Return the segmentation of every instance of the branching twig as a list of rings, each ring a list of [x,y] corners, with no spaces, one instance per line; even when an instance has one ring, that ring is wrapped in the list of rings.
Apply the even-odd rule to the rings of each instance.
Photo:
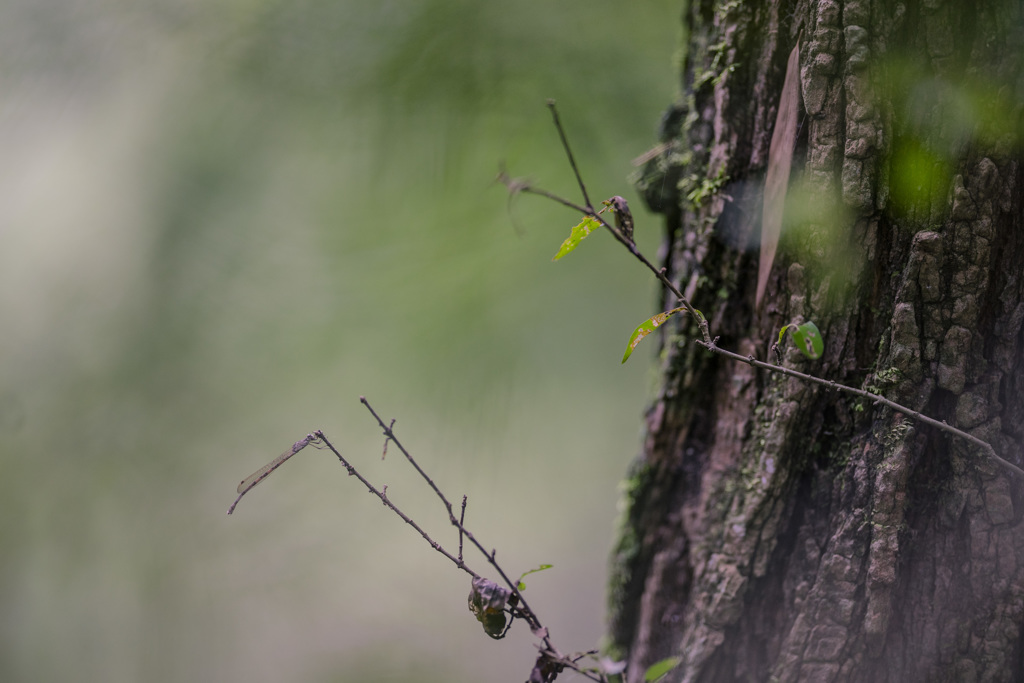
[[[560,121],[555,101],[549,99],[547,104],[552,113],[553,119],[565,152],[580,188],[586,207],[580,207],[562,198],[542,190],[534,188],[527,182],[519,181],[518,191],[527,192],[541,195],[575,209],[596,219],[607,229],[639,260],[672,292],[687,311],[698,323],[705,341],[711,343],[710,334],[706,320],[699,314],[686,297],[668,277],[664,269],[656,268],[638,249],[632,239],[628,239],[617,229],[613,227],[596,213],[588,195],[585,183],[578,169],[566,135]],[[503,181],[510,180],[503,170],[500,177]],[[507,181],[506,186],[512,188]]]
[[[391,438],[386,437],[384,442],[381,460],[385,460],[388,448],[388,444]],[[389,428],[393,428],[393,427],[397,419],[392,419]]]
[[[466,571],[470,571],[462,562],[462,541],[463,537],[476,547],[498,573],[516,599],[515,611],[527,622],[533,634],[542,640],[541,656],[554,662],[562,668],[569,668],[594,681],[605,680],[581,669],[571,658],[560,653],[554,646],[547,631],[518,588],[518,582],[511,579],[496,560],[496,550],[487,550],[454,514],[453,507],[447,498],[432,479],[420,466],[400,441],[394,433],[364,397],[360,397],[360,401],[377,421],[386,438],[400,450],[408,461],[433,490],[443,504],[448,514],[451,524],[459,529],[460,541],[459,558],[455,558],[438,546],[436,548]],[[343,464],[369,488],[370,485],[342,459]],[[462,509],[463,515],[465,508],[465,496]],[[398,511],[385,500],[385,504]],[[331,449],[341,458],[339,454],[328,444]],[[403,515],[403,519],[413,523]]]
[[[385,506],[391,510],[405,522],[411,526],[427,541],[430,546],[450,560],[457,567],[475,578],[480,576],[468,567],[461,557],[456,557],[451,554],[429,536],[416,522],[406,515],[388,499],[384,492],[378,490],[355,469],[341,454],[327,438],[321,430],[316,430],[313,434],[330,450],[335,454],[350,476],[355,476],[367,489],[371,493],[379,498]]]
[[[227,513],[232,513],[241,498],[282,464],[308,445],[320,443],[334,454],[350,476],[355,476],[365,488],[407,524],[414,528],[429,545],[474,579],[474,593],[470,593],[472,609],[478,581],[497,589],[498,585],[483,578],[469,567],[463,556],[463,540],[467,539],[476,547],[500,576],[508,588],[496,609],[509,611],[513,618],[524,619],[535,636],[541,640],[538,659],[534,671],[542,673],[541,681],[550,682],[564,669],[570,669],[597,683],[607,683],[607,678],[580,667],[577,663],[582,655],[565,656],[556,649],[548,632],[519,589],[519,582],[511,579],[497,561],[496,550],[487,550],[464,525],[467,497],[463,496],[459,519],[455,517],[451,503],[431,478],[420,466],[393,432],[394,419],[387,425],[363,396],[359,399],[377,421],[385,436],[385,444],[392,441],[443,503],[448,513],[450,522],[459,530],[458,556],[450,553],[411,518],[399,509],[387,496],[387,485],[380,491],[372,484],[342,455],[321,430],[316,430],[242,482],[238,487],[239,495]],[[493,637],[502,638],[507,629],[495,636],[485,623],[485,631]],[[489,601],[484,615],[490,614],[491,605]]]
[[[541,627],[540,623],[518,589],[518,584],[509,580],[495,560],[496,550],[488,551],[475,537],[472,533],[461,524],[454,514],[452,505],[431,478],[420,466],[368,402],[366,398],[361,396],[360,401],[374,417],[384,432],[385,436],[401,451],[408,461],[433,490],[447,510],[450,522],[482,553],[501,575],[503,579],[512,591],[518,597],[532,629]]]
[[[559,134],[562,144],[567,156],[580,188],[582,196],[589,212],[593,214],[594,208],[589,198],[586,187],[577,166],[559,117],[554,99],[549,99],[547,104],[552,114],[554,124]]]
[[[560,196],[532,186],[528,181],[510,177],[503,169],[497,178],[511,191],[518,193],[529,193],[544,197],[591,217],[605,228],[636,258],[648,268],[669,291],[673,293],[682,305],[698,323],[702,336],[707,343],[712,343],[707,322],[696,310],[675,283],[669,279],[665,268],[658,268],[643,255],[632,240],[628,240],[618,229],[606,221],[591,207],[584,207]]]
[[[883,404],[912,418],[964,439],[980,447],[1003,468],[1024,478],[1024,470],[998,455],[992,445],[959,429],[929,417],[877,394],[757,360],[752,356],[744,356],[728,351],[717,346],[717,338],[712,339],[707,321],[692,305],[675,284],[667,276],[665,269],[654,266],[639,250],[633,241],[629,240],[594,211],[588,197],[586,188],[571,152],[553,100],[549,100],[548,104],[565,151],[586,203],[585,207],[542,189],[533,187],[528,181],[512,178],[502,169],[498,177],[510,191],[525,192],[542,196],[593,218],[610,231],[623,246],[657,277],[699,324],[702,339],[694,341],[710,352],[747,363],[758,368],[783,374],[869,399],[873,402]]]

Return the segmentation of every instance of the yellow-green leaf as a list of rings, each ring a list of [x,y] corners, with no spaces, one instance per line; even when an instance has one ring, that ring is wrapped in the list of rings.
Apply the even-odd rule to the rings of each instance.
[[[640,324],[634,331],[631,336],[625,353],[621,362],[624,364],[641,340],[649,334],[675,314],[686,309],[682,307],[679,307],[656,315]]]
[[[563,242],[560,249],[552,260],[558,260],[576,248],[582,240],[588,236],[592,231],[601,226],[600,221],[593,217],[588,215],[578,225],[574,226],[569,237]]]
[[[644,681],[649,682],[656,681],[673,669],[682,661],[681,657],[676,656],[663,659],[648,667],[644,675]]]
[[[523,573],[519,578],[517,587],[519,591],[523,591],[527,588],[524,582],[523,583],[523,578],[528,575],[548,569],[552,568],[554,566],[550,564],[542,564],[536,568]]]

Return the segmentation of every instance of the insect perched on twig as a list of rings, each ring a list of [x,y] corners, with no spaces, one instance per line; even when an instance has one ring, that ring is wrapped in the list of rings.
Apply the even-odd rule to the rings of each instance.
[[[238,503],[245,494],[261,482],[285,462],[312,442],[316,441],[318,437],[314,434],[310,434],[292,445],[292,447],[282,453],[269,463],[242,481],[237,488],[238,496],[229,508],[226,514],[231,515]]]

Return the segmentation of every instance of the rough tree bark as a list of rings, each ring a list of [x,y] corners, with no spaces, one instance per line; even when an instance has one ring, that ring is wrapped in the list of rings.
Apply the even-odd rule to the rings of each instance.
[[[652,208],[666,216],[665,266],[709,321],[720,346],[764,359],[781,326],[800,317],[816,321],[826,340],[824,357],[812,362],[789,349],[783,364],[856,387],[869,388],[986,440],[1008,461],[1024,465],[1024,198],[1020,138],[1024,18],[1019,1],[887,0],[783,0],[774,3],[694,0],[684,13],[683,97],[663,119],[665,150],[648,164],[638,185]],[[858,399],[712,355],[695,345],[696,325],[683,318],[662,340],[660,388],[647,413],[644,448],[628,479],[625,510],[613,559],[610,635],[612,650],[630,661],[631,683],[653,662],[676,654],[683,659],[668,681],[1024,681],[1024,497],[1024,485],[963,441]],[[754,310],[759,193],[788,54],[800,37],[801,117],[792,179],[832,209],[800,218],[801,228],[784,235],[761,310]]]

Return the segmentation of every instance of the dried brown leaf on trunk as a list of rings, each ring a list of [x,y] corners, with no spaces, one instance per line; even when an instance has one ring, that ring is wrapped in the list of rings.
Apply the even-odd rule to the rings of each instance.
[[[765,181],[759,270],[755,304],[759,310],[764,295],[779,240],[794,148],[799,107],[799,41],[789,57],[775,125],[769,151],[767,170]]]

